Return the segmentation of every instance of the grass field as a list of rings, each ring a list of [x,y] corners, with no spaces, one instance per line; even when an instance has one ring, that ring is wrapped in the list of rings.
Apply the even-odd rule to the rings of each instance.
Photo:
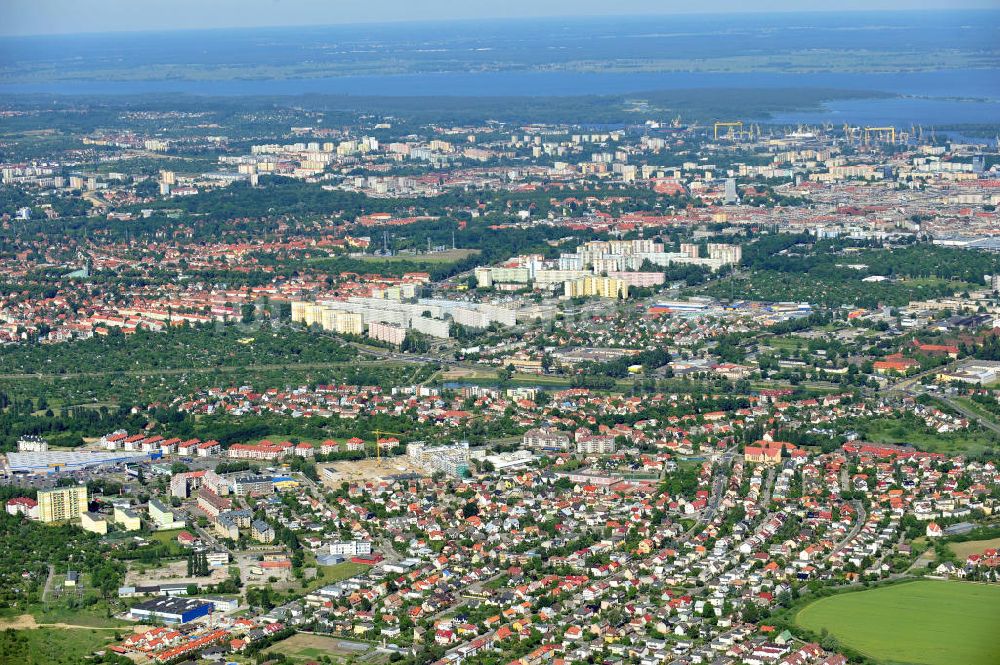
[[[347,641],[340,638],[329,637],[320,635],[298,633],[269,647],[268,651],[284,654],[294,662],[317,660],[326,654],[335,658],[339,656],[346,658],[363,654],[370,648],[368,644]]]
[[[343,563],[327,566],[318,566],[323,573],[323,579],[325,584],[329,584],[346,579],[367,571],[371,567],[367,565],[348,561]]]
[[[922,451],[949,454],[976,454],[995,446],[989,436],[980,432],[964,430],[943,434],[930,433],[920,428],[912,427],[902,420],[885,418],[872,420],[866,424],[867,439],[876,443],[910,444]]]
[[[75,665],[85,661],[85,657],[109,643],[114,637],[114,631],[103,630],[38,628],[40,629],[1,631],[0,636],[0,663],[16,663],[20,665]]]
[[[979,554],[988,548],[1000,548],[1000,538],[994,538],[992,539],[950,543],[949,547],[956,555],[960,561],[964,561],[970,554]],[[1000,621],[1000,616],[997,620]]]
[[[317,566],[317,576],[311,581],[310,588],[317,588],[350,578],[365,572],[371,567],[367,565],[355,563],[346,560],[345,562],[338,564],[326,566]]]
[[[410,254],[399,254],[392,256],[379,256],[369,255],[353,257],[361,260],[382,263],[389,263],[403,261],[411,261],[419,263],[438,264],[449,263],[459,261],[480,253],[478,249],[459,248],[439,252]]]
[[[307,593],[327,585],[355,576],[368,570],[370,566],[363,564],[354,563],[346,560],[345,562],[338,564],[326,566],[317,566],[317,577],[309,581],[305,592]],[[321,571],[322,576],[318,575]]]
[[[1000,639],[996,628],[1000,611],[1000,587],[960,582],[919,581],[853,593],[847,593],[821,599],[800,610],[795,617],[796,623],[819,634],[825,628],[844,644],[885,663],[909,663],[923,665],[1000,665]]]
[[[147,536],[149,540],[165,544],[171,544],[176,543],[177,536],[185,529],[171,529],[173,530],[157,531],[152,533]]]
[[[32,609],[31,613],[39,624],[49,624],[61,623],[70,625],[103,628],[125,627],[131,625],[129,622],[107,617],[107,602],[99,601],[95,606],[86,608],[69,608],[61,605],[50,603],[46,606],[40,605]],[[115,611],[122,611],[120,604]]]

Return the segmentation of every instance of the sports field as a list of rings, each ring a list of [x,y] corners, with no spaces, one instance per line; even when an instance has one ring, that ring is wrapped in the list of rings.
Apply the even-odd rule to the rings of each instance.
[[[302,633],[298,633],[271,646],[268,650],[287,655],[294,663],[315,661],[325,656],[330,656],[336,663],[340,659],[357,657],[369,651],[371,647],[367,644],[328,636]]]
[[[925,665],[1000,665],[1000,586],[957,582],[925,580],[859,592],[846,593],[818,600],[799,611],[795,619],[796,623],[819,634],[825,628],[844,644],[885,663],[908,663]]]

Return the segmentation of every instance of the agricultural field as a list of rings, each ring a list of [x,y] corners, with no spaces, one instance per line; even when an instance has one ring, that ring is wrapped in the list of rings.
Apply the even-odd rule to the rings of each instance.
[[[1000,586],[927,580],[827,597],[808,605],[798,612],[795,618],[797,624],[816,633],[826,630],[844,644],[884,663],[923,665],[1000,665],[997,632],[997,618],[1000,614]]]
[[[1000,548],[1000,537],[987,540],[980,540],[950,543],[949,547],[959,560],[964,561],[969,555],[982,553],[984,549],[993,548]]]

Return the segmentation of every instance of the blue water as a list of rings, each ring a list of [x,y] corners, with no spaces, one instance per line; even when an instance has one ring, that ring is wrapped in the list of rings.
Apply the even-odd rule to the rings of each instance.
[[[702,88],[778,88],[803,87],[882,91],[907,95],[1000,101],[1000,76],[996,70],[975,69],[896,74],[852,74],[819,72],[806,74],[665,72],[661,73],[501,72],[459,72],[329,77],[323,78],[200,80],[144,80],[136,81],[90,80],[0,84],[0,93],[109,94],[179,93],[214,95],[280,95],[325,94],[428,96],[565,96],[640,93],[644,91]]]
[[[822,111],[782,114],[778,122],[870,122],[908,124],[1000,122],[1000,70],[987,68],[886,74],[808,73],[741,73],[544,71],[550,67],[572,67],[572,63],[774,55],[813,49],[833,52],[843,49],[869,50],[877,63],[879,50],[925,52],[958,49],[981,53],[1000,50],[1000,11],[839,14],[764,14],[404,24],[45,37],[0,38],[0,59],[7,76],[0,75],[0,95],[29,93],[121,95],[152,93],[186,93],[200,95],[298,95],[305,94],[481,96],[630,94],[653,90],[804,87],[883,91],[904,96],[891,99],[853,99],[830,102]],[[200,66],[229,66],[241,71],[220,80],[187,80],[174,75],[158,79],[129,81],[113,80],[113,75],[131,67],[174,67],[181,76]],[[307,77],[315,63],[379,72],[398,66],[409,73]],[[300,67],[300,78],[253,79],[258,66]],[[33,72],[54,72],[72,75],[64,80],[31,80]],[[98,72],[87,79],[72,78],[85,72]]]
[[[824,103],[822,110],[776,113],[767,120],[779,124],[818,124],[830,122],[838,125],[845,122],[853,124],[906,126],[912,125],[1000,123],[1000,101],[993,99],[986,101],[974,101],[920,97],[902,97],[904,98],[837,100]]]
[[[769,122],[795,124],[840,123],[910,125],[1000,122],[1000,78],[993,70],[954,70],[901,75],[816,73],[810,74],[753,73],[749,74],[657,73],[644,74],[504,72],[420,74],[384,76],[353,76],[313,79],[200,81],[68,81],[49,83],[0,85],[0,94],[36,93],[122,95],[164,92],[211,95],[292,95],[309,94],[471,96],[634,94],[641,98],[642,91],[702,88],[767,88],[812,87],[881,91],[906,95],[902,97],[836,100],[826,103],[822,110],[781,113],[769,118]]]

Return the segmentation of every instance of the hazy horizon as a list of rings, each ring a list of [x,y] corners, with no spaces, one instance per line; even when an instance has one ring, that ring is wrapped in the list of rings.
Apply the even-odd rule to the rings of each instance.
[[[931,12],[998,11],[1000,6],[992,0],[967,0],[957,5],[936,0],[877,0],[870,2],[847,0],[822,8],[803,7],[792,0],[763,0],[750,6],[738,0],[721,0],[708,9],[669,1],[633,0],[609,10],[605,3],[594,0],[544,0],[540,2],[514,0],[501,7],[494,5],[470,5],[449,0],[429,0],[416,7],[401,0],[360,3],[354,1],[334,3],[311,0],[213,0],[207,5],[199,0],[150,0],[140,3],[123,0],[105,0],[97,5],[61,0],[9,0],[0,7],[0,37],[61,36],[122,33],[336,26],[374,24],[575,18],[592,18],[760,14],[831,14],[912,11]]]

